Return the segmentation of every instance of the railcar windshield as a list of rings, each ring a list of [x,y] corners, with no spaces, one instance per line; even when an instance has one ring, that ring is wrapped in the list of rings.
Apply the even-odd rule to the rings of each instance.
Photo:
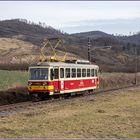
[[[48,80],[48,68],[30,68],[29,73],[29,80]]]

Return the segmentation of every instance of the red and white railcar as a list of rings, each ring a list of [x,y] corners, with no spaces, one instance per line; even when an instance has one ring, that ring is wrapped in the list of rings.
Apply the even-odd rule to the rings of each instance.
[[[53,95],[58,94],[71,93],[89,90],[87,91],[92,91],[97,88],[99,84],[99,80],[98,73],[99,67],[96,65],[89,64],[88,61],[76,61],[73,63],[51,62],[46,62],[38,63],[37,65],[31,66],[29,68],[29,75],[28,86],[28,90],[31,95],[36,95],[40,97],[44,96],[45,95]]]

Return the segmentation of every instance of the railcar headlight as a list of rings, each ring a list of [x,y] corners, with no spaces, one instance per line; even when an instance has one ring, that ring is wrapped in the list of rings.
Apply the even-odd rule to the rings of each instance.
[[[30,86],[33,84],[30,82],[27,84]]]
[[[43,86],[47,85],[47,82],[45,82],[44,81]]]

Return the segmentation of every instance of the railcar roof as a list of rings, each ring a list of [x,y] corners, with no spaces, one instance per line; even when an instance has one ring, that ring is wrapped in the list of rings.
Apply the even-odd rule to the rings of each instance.
[[[30,67],[38,67],[42,66],[42,67],[46,66],[51,67],[79,67],[82,68],[80,67],[88,68],[86,67],[91,68],[99,68],[98,65],[88,64],[80,64],[70,63],[56,62],[39,62],[39,63],[35,65],[31,65]]]

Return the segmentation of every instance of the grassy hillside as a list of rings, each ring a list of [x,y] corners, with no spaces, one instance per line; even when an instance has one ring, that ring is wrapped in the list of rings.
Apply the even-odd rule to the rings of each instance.
[[[40,59],[40,51],[41,53],[40,47],[37,46],[32,44],[32,43],[13,38],[0,38],[0,67],[1,69],[5,69],[11,66],[11,70],[15,68],[14,67],[14,66],[16,67],[20,69],[19,64],[23,64],[27,65],[34,62],[38,62]],[[49,58],[54,55],[52,51],[49,46],[43,50],[46,55],[47,58]],[[79,57],[71,53],[67,53],[67,59],[73,59]],[[56,51],[57,56],[62,58],[64,56],[64,52],[59,50]],[[16,66],[15,64],[16,64],[18,65]],[[13,67],[12,65],[14,65]],[[10,66],[7,66],[8,65]]]
[[[12,63],[10,64],[17,63],[28,63],[34,59],[33,56],[39,55],[39,48],[31,43],[29,42],[24,41],[13,38],[0,38],[0,64],[7,64],[5,63],[9,64]]]
[[[38,137],[69,138],[80,138],[84,137],[89,138],[97,137],[101,138],[104,137],[109,138],[107,137],[114,138],[140,138],[139,127],[140,129],[139,119],[140,121],[140,107],[139,109],[140,103],[139,101],[140,97],[140,89],[132,89],[121,91],[115,92],[111,94],[99,94],[91,97],[82,97],[77,99],[69,100],[64,100],[60,102],[52,103],[44,105],[33,107],[24,112],[11,115],[10,116],[1,118],[0,125],[0,137]]]
[[[27,69],[27,65],[34,62],[38,62],[40,59],[40,47],[32,44],[32,43],[13,38],[0,38],[0,69],[4,69],[11,70],[19,69],[23,70]],[[91,53],[91,60],[96,62],[97,65],[99,65],[101,70],[105,71],[124,72],[134,72],[135,63],[133,57],[131,57],[126,53],[122,53],[124,52],[117,51],[111,48],[107,49],[99,49],[95,48]],[[68,51],[65,52],[67,52],[67,56],[66,59],[83,59],[83,58],[87,59],[87,49],[85,48],[80,49],[79,47],[78,51],[76,45],[70,45],[65,48],[68,50],[72,50],[72,53],[68,53]],[[46,55],[47,58],[50,58],[50,56],[53,56],[53,52],[48,45],[48,48],[43,50]],[[62,58],[64,55],[63,47],[61,47],[59,45],[59,49],[61,48],[62,50],[57,50],[56,53],[58,58]],[[139,62],[138,65],[138,72],[140,68]],[[139,58],[140,60],[140,57],[138,57]]]

